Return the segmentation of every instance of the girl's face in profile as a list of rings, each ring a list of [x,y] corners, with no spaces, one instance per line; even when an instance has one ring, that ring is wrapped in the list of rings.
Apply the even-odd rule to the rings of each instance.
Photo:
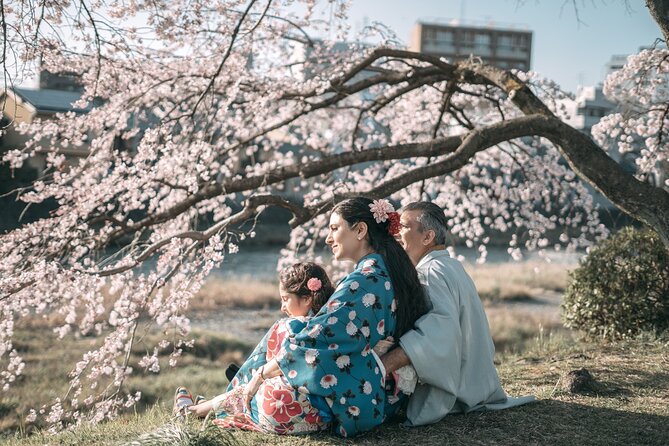
[[[288,292],[284,289],[282,284],[280,284],[279,289],[281,301],[281,311],[291,317],[302,317],[307,316],[311,308],[312,297],[301,297],[296,294]]]

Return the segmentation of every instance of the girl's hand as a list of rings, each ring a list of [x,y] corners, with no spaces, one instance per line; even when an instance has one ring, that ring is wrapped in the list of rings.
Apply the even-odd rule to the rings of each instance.
[[[381,340],[375,345],[373,349],[376,354],[380,357],[389,351],[395,344],[393,337],[390,336],[385,339]]]
[[[251,401],[255,395],[258,391],[265,379],[263,375],[264,367],[265,366],[261,366],[253,375],[250,381],[246,385],[242,394],[244,398],[244,403],[246,407],[249,412],[251,411]]]

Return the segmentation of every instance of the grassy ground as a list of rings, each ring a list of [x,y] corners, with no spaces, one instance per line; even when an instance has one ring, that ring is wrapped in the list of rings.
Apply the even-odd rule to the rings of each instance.
[[[669,444],[669,339],[637,340],[611,344],[584,341],[562,327],[555,302],[535,297],[564,289],[566,282],[565,265],[537,265],[522,263],[502,266],[492,265],[470,269],[483,297],[497,351],[496,363],[505,389],[513,395],[535,394],[539,399],[537,404],[502,412],[450,416],[436,425],[408,430],[393,422],[354,440],[355,444],[558,444]],[[27,411],[65,393],[71,364],[99,341],[94,338],[67,337],[65,342],[55,341],[45,321],[33,320],[17,325],[17,347],[28,362],[25,374],[0,400],[0,431],[9,445],[66,444],[113,444],[138,440],[143,433],[152,432],[166,444],[226,444],[231,438],[211,428],[199,433],[200,424],[170,425],[169,408],[174,387],[186,383],[200,394],[211,395],[225,386],[224,369],[229,362],[240,362],[256,339],[240,341],[219,332],[199,331],[192,334],[197,341],[194,349],[186,353],[176,369],[165,368],[160,374],[140,373],[127,382],[129,389],[140,389],[143,395],[133,414],[126,414],[121,420],[49,436],[27,429],[21,422]],[[207,284],[191,307],[194,314],[215,314],[217,309],[247,309],[250,321],[265,326],[273,321],[266,314],[277,306],[276,284],[241,284],[214,280]],[[303,437],[280,437],[236,432],[232,439],[240,444],[330,445],[351,443],[325,434]],[[584,394],[570,394],[562,389],[567,371],[586,367],[598,381],[594,390]],[[144,352],[141,342],[133,353],[133,361],[137,362]],[[155,333],[145,337],[146,345],[153,345]]]
[[[530,300],[537,295],[547,291],[565,291],[568,279],[568,270],[573,269],[577,265],[569,265],[543,262],[539,261],[528,261],[516,263],[495,263],[479,265],[465,264],[465,268],[472,278],[482,299],[488,301],[515,301]]]
[[[660,445],[669,444],[669,339],[635,340],[612,344],[540,337],[522,355],[514,354],[500,355],[498,369],[506,391],[516,395],[534,394],[539,399],[538,403],[505,411],[450,416],[435,425],[419,428],[407,429],[397,423],[390,423],[352,440],[345,440],[326,434],[297,437],[282,437],[252,433],[235,432],[232,439],[234,444],[253,445],[273,444],[291,446],[305,445],[310,446],[352,444],[432,445],[453,444],[471,445],[490,444],[519,445]],[[141,438],[141,434],[152,433],[166,444],[227,444],[230,438],[208,429],[204,434],[196,434],[200,424],[172,425],[165,404],[158,404],[144,414],[128,416],[115,422],[50,436],[37,434],[25,439],[7,439],[7,445],[30,445],[53,444],[72,445],[95,444],[115,444],[134,441],[138,444],[158,444],[155,439]],[[567,372],[586,367],[596,380],[594,390],[574,395],[562,389]]]

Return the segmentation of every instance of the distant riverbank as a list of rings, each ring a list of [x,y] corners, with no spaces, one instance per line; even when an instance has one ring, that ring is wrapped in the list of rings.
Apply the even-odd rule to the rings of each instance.
[[[242,247],[237,254],[227,254],[223,264],[212,273],[215,277],[223,279],[240,279],[247,277],[257,281],[265,281],[272,282],[276,280],[276,268],[282,246],[276,245],[272,245],[264,247],[255,246],[251,247]],[[551,263],[568,264],[576,264],[584,254],[583,252],[570,253],[547,250],[545,255]],[[508,262],[514,262],[504,247],[488,247],[486,263],[497,264]],[[464,262],[475,265],[480,253],[475,248],[455,247],[456,255],[464,257]],[[534,262],[541,260],[538,252],[525,252],[520,263],[529,261]],[[323,249],[320,253],[324,259],[331,259],[330,249]]]

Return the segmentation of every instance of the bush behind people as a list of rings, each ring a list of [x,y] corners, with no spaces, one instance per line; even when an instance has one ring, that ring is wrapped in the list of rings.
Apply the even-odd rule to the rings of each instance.
[[[562,315],[565,326],[585,331],[590,335],[612,339],[633,336],[641,332],[663,332],[669,328],[669,252],[664,246],[657,234],[648,230],[638,230],[628,227],[596,246],[581,262],[580,266],[570,274],[570,282],[567,289],[562,307]]]

